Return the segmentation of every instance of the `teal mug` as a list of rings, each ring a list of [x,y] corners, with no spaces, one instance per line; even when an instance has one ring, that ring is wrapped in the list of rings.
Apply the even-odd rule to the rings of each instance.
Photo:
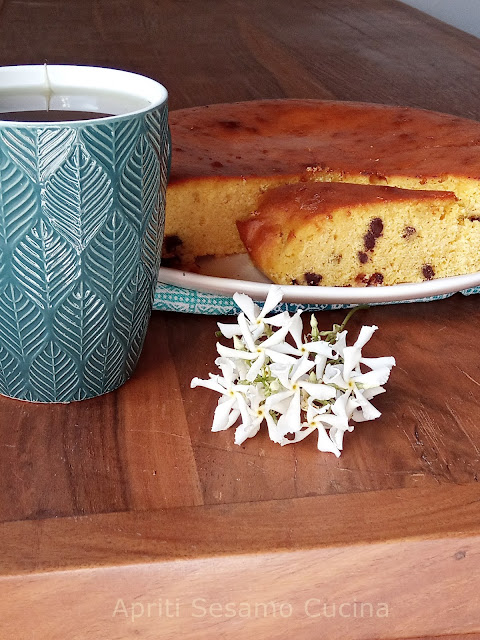
[[[121,386],[134,371],[142,348],[151,311],[157,277],[164,226],[165,194],[170,155],[166,89],[151,79],[123,71],[90,67],[60,65],[0,68],[0,394],[33,402],[67,402],[99,396]]]

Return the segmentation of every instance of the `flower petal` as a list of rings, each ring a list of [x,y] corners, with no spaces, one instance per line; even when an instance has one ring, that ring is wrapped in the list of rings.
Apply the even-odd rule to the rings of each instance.
[[[348,400],[350,396],[350,391],[346,392],[348,393],[344,393],[338,397],[332,407],[332,410],[335,415],[345,419],[348,424],[348,414],[346,409]]]
[[[374,325],[370,326],[363,326],[356,341],[353,346],[343,348],[344,370],[344,380],[348,381],[352,373],[359,365],[361,357],[362,357],[361,350],[371,337],[378,327]]]
[[[329,452],[333,453],[336,457],[340,457],[340,451],[337,447],[332,441],[324,428],[318,425],[318,438],[317,447],[319,451],[325,452]]]
[[[256,350],[256,347],[254,339],[250,330],[244,314],[240,313],[238,317],[238,323],[241,329],[242,333],[247,349],[253,352]]]
[[[361,356],[361,349],[354,346],[346,347],[343,351],[343,357],[344,361],[343,370],[343,377],[346,383],[351,378],[352,373],[359,365],[360,360]]]
[[[382,367],[354,377],[355,384],[360,385],[366,389],[381,386],[387,382],[389,378],[391,371],[390,367]]]
[[[255,436],[258,432],[260,428],[263,418],[250,423],[250,424],[245,426],[244,424],[239,425],[235,431],[234,442],[235,444],[240,445],[247,439]]]
[[[312,399],[323,400],[327,400],[335,398],[336,394],[336,390],[331,386],[325,384],[319,383],[311,383],[307,381],[301,381],[297,384],[307,392]]]
[[[233,324],[217,323],[217,325],[223,336],[228,339],[232,339],[234,335],[241,335],[241,331],[240,327],[238,323]]]
[[[268,396],[265,401],[265,406],[267,410],[271,410],[281,412],[279,413],[284,413],[284,411],[281,411],[276,407],[280,404],[291,397],[293,393],[291,390],[285,390],[272,395]]]
[[[358,349],[362,349],[365,344],[369,341],[373,334],[378,328],[377,326],[373,325],[371,326],[362,326],[358,337],[356,341],[353,346],[353,347]]]
[[[360,362],[367,366],[371,369],[376,369],[382,367],[387,367],[391,368],[396,365],[395,357],[387,356],[389,357],[367,358],[361,358]]]
[[[276,347],[265,349],[266,355],[273,361],[271,362],[287,365],[290,367],[297,361],[297,358],[286,354],[279,350],[278,351]]]
[[[260,372],[265,363],[265,352],[262,351],[254,361],[251,366],[246,376],[246,380],[252,383]]]
[[[228,389],[233,385],[234,377],[235,365],[229,358],[220,357],[215,360],[215,364],[218,366],[222,373],[225,381],[225,385]]]
[[[332,427],[329,431],[329,436],[331,440],[337,448],[341,451],[343,448],[343,440],[345,432],[345,431],[341,429],[337,429],[336,427]]]
[[[301,347],[303,342],[302,338],[303,328],[303,323],[301,317],[302,310],[298,310],[291,319],[289,331],[298,349]]]
[[[325,367],[327,362],[327,357],[319,354],[315,356],[315,373],[316,377],[320,380],[323,376],[325,371]]]
[[[275,333],[262,343],[262,347],[266,349],[271,347],[284,341],[287,334],[288,334],[290,326],[290,321],[277,330]]]
[[[285,311],[280,313],[273,316],[267,318],[263,318],[263,321],[267,324],[280,327],[284,325],[286,322],[290,320],[289,312]]]
[[[244,425],[250,424],[252,422],[251,417],[249,413],[247,404],[245,400],[244,396],[239,395],[235,397],[237,401],[237,406],[240,411],[241,417],[242,417],[242,421]]]
[[[271,348],[277,352],[290,355],[300,357],[303,353],[298,349],[290,344],[286,342],[278,344]]]
[[[270,440],[278,444],[282,444],[283,439],[284,439],[278,428],[278,424],[275,421],[271,414],[267,411],[265,415],[265,419],[267,423],[268,432]]]
[[[222,402],[220,399],[215,410],[212,427],[212,432],[222,431],[228,429],[233,423],[230,419],[230,414],[233,408],[236,410],[236,418],[238,418],[239,412],[237,407],[234,406],[238,403],[235,397]]]
[[[281,302],[283,297],[283,293],[282,288],[276,285],[270,285],[267,296],[263,306],[263,308],[259,315],[259,318],[263,318],[277,306]]]
[[[337,354],[338,357],[343,357],[343,351],[346,346],[346,338],[348,332],[345,330],[339,333],[338,332],[335,342],[332,346],[332,351]]]
[[[335,385],[341,388],[345,389],[349,386],[345,382],[343,375],[343,365],[335,365],[327,364],[323,377],[323,383],[331,385]]]
[[[290,378],[290,373],[293,366],[289,363],[283,363],[273,362],[270,366],[270,371],[271,375],[277,378],[285,389],[291,389]]]
[[[296,432],[294,435],[294,438],[290,439],[283,437],[280,443],[283,447],[285,445],[298,443],[310,435],[317,427],[303,424],[301,430]]]
[[[306,356],[302,356],[297,362],[293,368],[291,374],[291,382],[294,383],[300,379],[304,375],[312,369],[314,365],[314,361],[310,360]]]
[[[259,306],[253,302],[253,301],[248,295],[238,292],[233,295],[233,299],[236,304],[253,324],[261,311]]]
[[[333,354],[332,352],[332,348],[329,344],[322,340],[318,340],[320,341],[308,342],[303,345],[306,350],[312,353],[318,354],[328,357],[326,358],[331,358]]]
[[[355,389],[354,391],[355,397],[358,402],[360,408],[364,418],[367,420],[372,420],[376,419],[381,416],[381,412],[372,405],[362,394],[361,390]]]
[[[217,351],[221,356],[228,358],[248,360],[254,360],[260,354],[226,347],[220,343],[216,343]]]
[[[325,405],[321,407],[318,407],[313,404],[313,401],[310,397],[307,402],[307,423],[311,423],[316,421],[318,416],[320,416],[326,412],[330,405]]]
[[[199,386],[207,388],[215,391],[221,394],[225,394],[227,389],[218,382],[219,376],[215,376],[208,380],[204,380],[197,377],[195,377],[192,379],[190,384],[191,388],[195,388]]]
[[[301,429],[300,412],[300,391],[296,391],[293,395],[288,408],[286,412],[279,417],[278,424],[278,428],[282,435],[286,435],[288,433],[295,433]]]
[[[363,396],[368,400],[369,400],[376,396],[386,392],[386,390],[382,387],[373,387],[375,388],[371,388],[363,390]]]

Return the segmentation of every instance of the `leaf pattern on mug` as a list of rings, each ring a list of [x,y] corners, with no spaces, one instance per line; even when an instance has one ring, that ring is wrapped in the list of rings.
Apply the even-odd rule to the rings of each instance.
[[[145,119],[145,124],[148,136],[156,153],[160,160],[160,168],[162,184],[166,186],[168,179],[169,168],[170,162],[171,142],[171,138],[168,125],[168,113],[164,110],[155,110],[146,114]]]
[[[26,381],[19,363],[17,359],[2,346],[0,344],[0,393],[17,398],[23,398],[26,386]]]
[[[136,144],[141,126],[141,117],[130,120],[121,120],[117,122],[81,129],[80,136],[89,154],[93,156],[107,171],[111,171],[113,166],[115,172],[118,172],[132,152]]]
[[[115,212],[110,218],[88,246],[85,252],[85,269],[92,287],[108,304],[114,300],[129,280],[136,265],[138,257],[138,243],[136,235],[133,229],[123,218],[119,213]]]
[[[119,189],[119,202],[126,217],[136,228],[140,236],[145,221],[159,208],[160,188],[160,170],[156,155],[146,137],[142,136],[139,140],[132,154],[129,158],[120,176]]]
[[[122,365],[124,357],[124,350],[121,344],[113,333],[107,333],[100,345],[96,347],[86,361],[84,371],[84,379],[83,384],[89,393],[93,392],[94,394],[99,395],[115,388],[124,374],[124,369]]]
[[[81,250],[85,247],[105,221],[113,203],[111,182],[102,168],[78,145],[73,148],[63,164],[59,168],[50,178],[47,184],[44,200],[44,209],[52,225]]]
[[[142,260],[148,270],[153,275],[157,275],[160,264],[162,233],[160,232],[161,226],[161,211],[154,211],[149,217],[146,225],[142,241],[141,252]]]
[[[0,298],[0,341],[6,346],[7,350],[20,359],[27,360],[39,347],[48,336],[48,332],[45,326],[44,319],[39,307],[10,282]]]
[[[137,329],[129,345],[129,348],[127,353],[126,364],[127,375],[130,376],[133,372],[138,362],[142,349],[148,327],[149,319],[149,315],[140,318],[139,320]]]
[[[0,133],[8,154],[17,165],[34,181],[43,181],[60,166],[70,149],[77,136],[77,130],[62,127],[56,128],[40,128],[6,128]]]
[[[27,231],[40,211],[40,201],[31,182],[25,178],[24,174],[20,171],[15,163],[11,161],[5,153],[0,150],[0,236],[5,244],[13,242]]]
[[[103,301],[81,281],[57,309],[53,323],[55,337],[66,350],[74,355],[81,354],[83,359],[90,353],[94,346],[102,340],[108,325],[108,311]]]
[[[0,290],[2,290],[4,286],[7,281],[7,277],[4,277],[6,270],[6,262],[4,249],[2,247],[0,242]]]
[[[46,402],[63,402],[71,400],[77,389],[79,383],[79,379],[77,373],[75,363],[58,345],[51,341],[49,341],[42,351],[33,360],[29,369],[30,382],[34,392]]]
[[[136,333],[139,325],[144,317],[149,315],[149,310],[152,303],[152,288],[150,281],[141,265],[139,265],[135,273],[119,297],[113,316],[113,325],[118,334],[127,345]]]
[[[18,283],[29,297],[41,307],[45,309],[51,309],[68,294],[74,283],[80,276],[79,258],[72,246],[44,221],[40,220],[16,247],[12,256],[12,269]]]

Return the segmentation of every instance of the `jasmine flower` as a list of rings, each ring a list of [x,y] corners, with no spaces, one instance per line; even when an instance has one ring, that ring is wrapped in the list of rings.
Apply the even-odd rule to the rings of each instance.
[[[272,285],[262,309],[245,294],[238,293],[233,296],[241,311],[235,324],[218,323],[223,337],[233,341],[233,346],[216,343],[219,356],[215,362],[223,375],[209,374],[209,380],[193,378],[191,387],[203,386],[220,394],[213,418],[212,431],[224,430],[236,425],[234,441],[240,445],[257,434],[265,422],[270,440],[281,445],[299,443],[312,433],[317,431],[317,448],[323,452],[330,452],[337,456],[341,455],[345,433],[353,431],[352,423],[376,419],[381,415],[370,400],[385,391],[384,386],[396,361],[393,357],[365,358],[361,352],[376,330],[377,326],[363,326],[353,346],[347,346],[347,333],[345,324],[353,312],[349,313],[342,325],[334,325],[331,330],[320,332],[315,315],[310,318],[311,334],[304,336],[301,310],[292,316],[287,312],[267,316],[282,300],[282,288]]]

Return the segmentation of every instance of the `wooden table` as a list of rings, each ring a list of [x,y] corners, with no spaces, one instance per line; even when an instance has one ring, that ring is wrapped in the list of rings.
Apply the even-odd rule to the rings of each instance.
[[[0,639],[6,640],[275,638],[288,639],[403,638],[480,632],[480,490],[480,330],[478,297],[457,295],[445,301],[377,307],[356,314],[350,326],[353,335],[362,323],[380,326],[368,349],[370,355],[395,355],[397,362],[385,395],[376,401],[384,416],[378,421],[359,426],[347,439],[342,458],[316,452],[314,439],[283,449],[261,435],[239,447],[233,444],[233,432],[209,432],[217,394],[188,387],[192,376],[205,377],[214,363],[216,318],[154,312],[140,365],[133,379],[114,394],[77,404],[41,406],[0,398],[0,566]],[[169,88],[171,109],[217,102],[286,97],[356,100],[412,105],[480,119],[480,41],[392,0],[81,0],[0,0],[0,61],[2,65],[40,62],[92,64],[125,68],[157,78]],[[319,324],[326,328],[343,319],[343,311],[318,313]]]

